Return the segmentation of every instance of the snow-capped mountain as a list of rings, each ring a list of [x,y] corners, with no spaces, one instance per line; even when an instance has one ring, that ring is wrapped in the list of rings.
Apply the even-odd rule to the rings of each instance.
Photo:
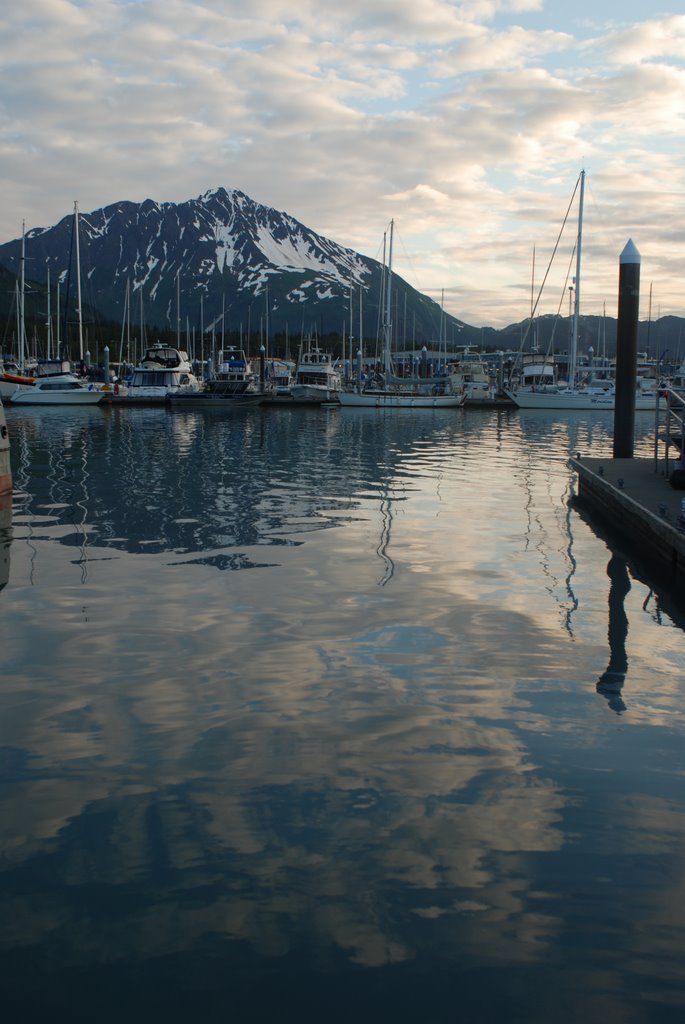
[[[314,232],[290,216],[257,203],[240,191],[217,188],[184,203],[120,202],[92,212],[79,214],[78,247],[83,304],[118,322],[124,321],[128,291],[128,317],[164,328],[221,330],[222,311],[226,330],[258,331],[262,325],[272,333],[289,329],[291,333],[350,332],[350,309],[353,335],[359,337],[360,293],[366,336],[375,334],[381,297],[381,265]],[[49,270],[53,288],[59,279],[62,299],[76,307],[74,214],[69,214],[53,227],[28,230],[25,239],[25,276],[45,284]],[[441,313],[437,304],[394,276],[397,308],[418,341],[437,339]],[[0,245],[0,264],[17,274],[20,266],[21,239]]]

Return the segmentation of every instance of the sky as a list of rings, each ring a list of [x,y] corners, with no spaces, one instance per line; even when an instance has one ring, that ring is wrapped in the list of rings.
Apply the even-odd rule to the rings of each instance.
[[[240,189],[256,201],[289,213],[312,230],[377,259],[390,219],[395,225],[394,271],[470,325],[499,327],[526,319],[547,273],[537,313],[567,311],[577,208],[571,210],[557,258],[549,264],[581,170],[586,172],[580,293],[581,313],[616,316],[620,252],[631,238],[641,254],[640,318],[685,314],[685,19],[682,0],[656,0],[656,9],[635,0],[391,0],[196,0],[23,0],[0,9],[0,243],[19,237],[23,228],[49,227],[71,212],[75,200],[83,214],[120,201],[183,202],[218,186]]]

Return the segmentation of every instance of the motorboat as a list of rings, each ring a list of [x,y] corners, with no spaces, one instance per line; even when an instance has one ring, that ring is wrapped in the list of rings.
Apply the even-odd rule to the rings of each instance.
[[[495,395],[495,389],[491,381],[489,370],[480,353],[470,351],[466,348],[459,358],[457,363],[450,371],[450,382],[453,391],[458,392],[463,391],[466,405],[477,405],[485,402],[490,403]]]
[[[290,389],[290,393],[294,402],[320,404],[326,402],[336,401],[342,384],[340,372],[338,368],[334,366],[331,354],[319,348],[310,346],[306,350],[301,352],[296,366],[294,381]]]
[[[103,389],[102,385],[93,383],[73,373],[69,360],[52,359],[37,361],[36,376],[28,383],[17,383],[8,401],[12,405],[91,405],[103,401],[110,393]]]
[[[293,402],[292,387],[294,379],[295,364],[289,360],[271,359],[267,365],[266,369],[268,382],[271,386],[271,399],[276,402]]]
[[[257,386],[250,360],[242,349],[232,346],[220,352],[217,371],[199,389],[184,385],[171,394],[168,399],[173,407],[216,409],[243,408],[260,404],[270,396],[270,388]]]
[[[255,381],[251,363],[243,349],[232,346],[220,352],[217,372],[207,381],[205,390],[216,395],[238,396],[255,391]]]
[[[124,386],[119,386],[118,397],[119,402],[134,403],[139,402],[148,404],[165,402],[173,395],[181,390],[185,393],[200,392],[200,385],[186,351],[167,344],[157,343],[147,348],[139,365],[134,368],[131,378]]]

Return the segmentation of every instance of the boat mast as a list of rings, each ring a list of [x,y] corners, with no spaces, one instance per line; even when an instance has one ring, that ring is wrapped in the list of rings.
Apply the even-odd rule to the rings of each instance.
[[[569,358],[569,385],[574,388],[576,372],[578,349],[578,336],[580,305],[580,280],[583,218],[585,172],[583,169],[580,175],[580,185],[577,240],[576,249],[576,267],[573,317]]]
[[[79,224],[78,201],[74,202],[74,219],[76,254],[77,295],[77,307],[79,338],[79,358],[82,363],[84,356],[82,311],[81,288],[80,263],[79,232]]]
[[[51,300],[50,277],[50,268],[48,262],[47,273],[47,313],[46,332],[47,358],[50,359],[52,354],[52,340],[51,317]]]
[[[24,371],[24,367],[26,355],[25,348],[25,222],[22,220],[22,237],[20,267],[19,315],[19,363],[22,374]]]
[[[388,262],[386,296],[385,337],[385,349],[384,353],[385,371],[386,375],[391,374],[391,337],[392,333],[391,314],[392,253],[393,245],[394,220],[391,220],[388,253]]]
[[[181,322],[180,299],[180,268],[176,275],[176,295],[177,317],[177,349],[181,350]]]

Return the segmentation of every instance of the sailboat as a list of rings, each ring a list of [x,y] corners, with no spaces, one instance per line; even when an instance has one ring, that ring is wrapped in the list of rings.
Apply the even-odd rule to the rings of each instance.
[[[583,169],[575,186],[579,189],[579,198],[576,245],[576,270],[574,286],[574,302],[569,350],[568,387],[551,387],[544,385],[534,385],[529,388],[523,387],[504,389],[506,394],[519,408],[570,411],[580,410],[613,411],[615,404],[615,387],[613,379],[593,379],[583,384],[577,384],[578,338],[581,289],[581,263],[585,174]],[[658,387],[648,388],[642,385],[636,390],[635,407],[637,411],[654,411],[660,401]]]
[[[0,364],[0,399],[9,402],[19,385],[31,386],[34,382],[33,378],[26,370],[26,364],[25,299],[25,224],[22,222],[22,235],[20,265],[20,280],[17,284],[16,291],[17,321],[19,344],[19,354],[17,359],[5,358]]]
[[[463,391],[458,392],[453,389],[449,376],[435,377],[405,377],[396,375],[392,358],[391,286],[392,282],[392,258],[394,221],[390,222],[386,298],[384,313],[383,338],[384,342],[384,367],[382,373],[371,376],[366,382],[358,381],[353,387],[338,393],[338,400],[343,407],[393,408],[455,408],[463,405],[465,398]]]
[[[90,383],[72,372],[69,360],[60,358],[38,360],[35,377],[29,382],[17,383],[8,399],[11,404],[34,405],[84,405],[97,404],[109,395],[102,385]],[[77,291],[80,361],[83,366],[83,341],[79,244],[78,203],[74,203],[74,226],[76,245]],[[23,351],[24,340],[23,313],[23,295],[21,305],[22,323],[20,345]],[[24,258],[22,242],[22,267]],[[22,291],[23,289],[23,269],[22,271]]]

